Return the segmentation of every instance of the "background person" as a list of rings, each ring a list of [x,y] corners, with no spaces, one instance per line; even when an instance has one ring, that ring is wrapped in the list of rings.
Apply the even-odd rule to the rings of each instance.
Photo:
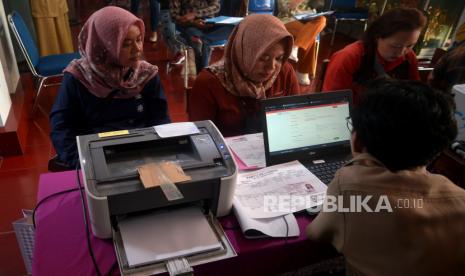
[[[188,45],[194,49],[197,75],[205,67],[209,65],[210,58],[212,49],[210,45],[215,42],[225,40],[226,40],[234,27],[230,25],[213,25],[205,23],[205,18],[208,18],[216,16],[220,10],[220,5],[219,0],[202,0],[194,1],[190,0],[186,1],[182,0],[172,0],[170,3],[170,11],[171,17],[184,38],[187,41]]]
[[[160,15],[160,4],[158,0],[149,0],[150,12],[150,17],[151,35],[149,39],[150,42],[156,42],[157,40],[157,32]],[[134,15],[138,15],[139,6],[140,4],[140,0],[131,0],[131,4],[130,7],[131,11]]]
[[[316,73],[314,69],[316,68],[316,36],[322,31],[326,25],[326,19],[323,15],[312,20],[302,22],[292,17],[296,14],[303,13],[316,12],[314,8],[310,6],[308,0],[278,0],[278,13],[277,17],[281,19],[285,24],[286,28],[294,37],[294,46],[289,58],[297,63],[296,71],[298,80],[301,85],[310,85],[310,79],[314,78]]]
[[[442,90],[448,93],[451,92],[452,87],[456,84],[461,84],[465,83],[465,44],[462,43],[447,53],[439,60],[434,69],[429,80],[429,82],[434,88]]]
[[[141,59],[144,34],[144,22],[124,9],[112,6],[108,6],[97,11],[90,17],[83,27],[79,35],[79,48],[82,58],[72,61],[65,70],[63,80],[50,115],[51,139],[57,153],[58,161],[72,169],[78,161],[78,155],[76,145],[76,136],[94,133],[151,126],[170,122],[167,105],[157,67]]]
[[[185,59],[185,57],[181,50],[181,45],[176,39],[176,27],[171,18],[169,7],[169,0],[160,0],[160,8],[161,6],[160,15],[160,20],[161,26],[160,30],[166,44],[169,49],[173,55],[170,61],[171,64],[175,65],[179,65],[183,63]]]
[[[378,78],[386,77],[399,79],[420,80],[416,55],[412,49],[417,42],[422,29],[425,25],[426,19],[422,12],[416,9],[410,8],[395,8],[385,12],[384,14],[373,21],[364,34],[361,41],[357,41],[349,45],[332,55],[325,76],[322,91],[329,91],[345,89],[352,89],[354,104],[358,103],[361,94],[368,81]]]
[[[31,6],[31,11],[36,31],[40,55],[43,56],[66,53],[70,53],[74,52],[71,30],[69,24],[67,0],[35,0],[30,2]]]

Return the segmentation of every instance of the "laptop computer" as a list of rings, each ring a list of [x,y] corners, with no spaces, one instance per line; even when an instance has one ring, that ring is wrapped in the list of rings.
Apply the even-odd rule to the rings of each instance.
[[[328,184],[334,176],[335,171],[351,158],[350,141],[351,134],[347,126],[347,119],[350,115],[352,106],[352,94],[350,90],[339,91],[284,97],[261,100],[261,119],[264,138],[266,166],[298,160],[320,179],[323,183]]]

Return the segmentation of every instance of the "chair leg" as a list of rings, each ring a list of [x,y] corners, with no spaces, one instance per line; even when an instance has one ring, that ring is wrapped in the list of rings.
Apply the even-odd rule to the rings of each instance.
[[[331,40],[330,45],[332,47],[334,43],[336,32],[338,23],[338,19],[335,19],[335,22],[333,31]]]
[[[189,95],[191,88],[186,88],[185,91],[185,110],[186,114],[190,115],[189,114]]]
[[[182,50],[183,50],[185,58],[184,65],[184,88],[186,89],[188,88],[188,84],[189,68],[189,63],[188,65],[189,58],[188,53],[188,49],[185,45]]]
[[[317,64],[319,52],[320,42],[318,39],[316,42],[315,40],[315,47],[314,58],[314,62],[312,70],[312,74],[314,79],[315,79],[316,75]]]
[[[33,84],[35,89],[38,89],[35,91],[39,91],[38,90],[39,86],[43,78],[37,77],[33,77]],[[36,93],[35,97],[37,94],[37,92]]]
[[[41,78],[39,84],[37,92],[33,101],[33,106],[31,115],[32,114],[34,114],[36,109],[38,105],[40,95],[42,91],[43,85],[46,78]]]

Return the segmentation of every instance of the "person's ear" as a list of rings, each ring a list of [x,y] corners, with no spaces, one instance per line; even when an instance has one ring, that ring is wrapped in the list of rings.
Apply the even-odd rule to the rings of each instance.
[[[353,131],[351,135],[351,147],[352,153],[361,153],[365,151],[365,147],[363,144],[356,131]]]

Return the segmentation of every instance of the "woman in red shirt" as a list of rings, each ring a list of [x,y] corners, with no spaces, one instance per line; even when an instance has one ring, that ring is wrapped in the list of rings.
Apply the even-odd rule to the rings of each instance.
[[[273,15],[255,14],[246,17],[234,30],[230,36],[223,59],[217,64],[204,69],[197,78],[192,89],[189,94],[188,113],[191,121],[206,120],[212,120],[225,137],[260,131],[257,116],[259,108],[259,99],[300,94],[300,88],[293,68],[287,61],[292,49],[293,43],[292,35],[287,31],[283,23]]]
[[[364,35],[361,41],[354,42],[343,49],[337,52],[332,56],[326,72],[323,87],[323,91],[329,91],[345,89],[352,89],[354,104],[358,103],[360,95],[369,80],[383,77],[401,79],[420,80],[416,56],[412,49],[418,39],[422,29],[425,25],[426,19],[423,14],[419,10],[411,8],[395,8],[388,11],[371,23]]]

